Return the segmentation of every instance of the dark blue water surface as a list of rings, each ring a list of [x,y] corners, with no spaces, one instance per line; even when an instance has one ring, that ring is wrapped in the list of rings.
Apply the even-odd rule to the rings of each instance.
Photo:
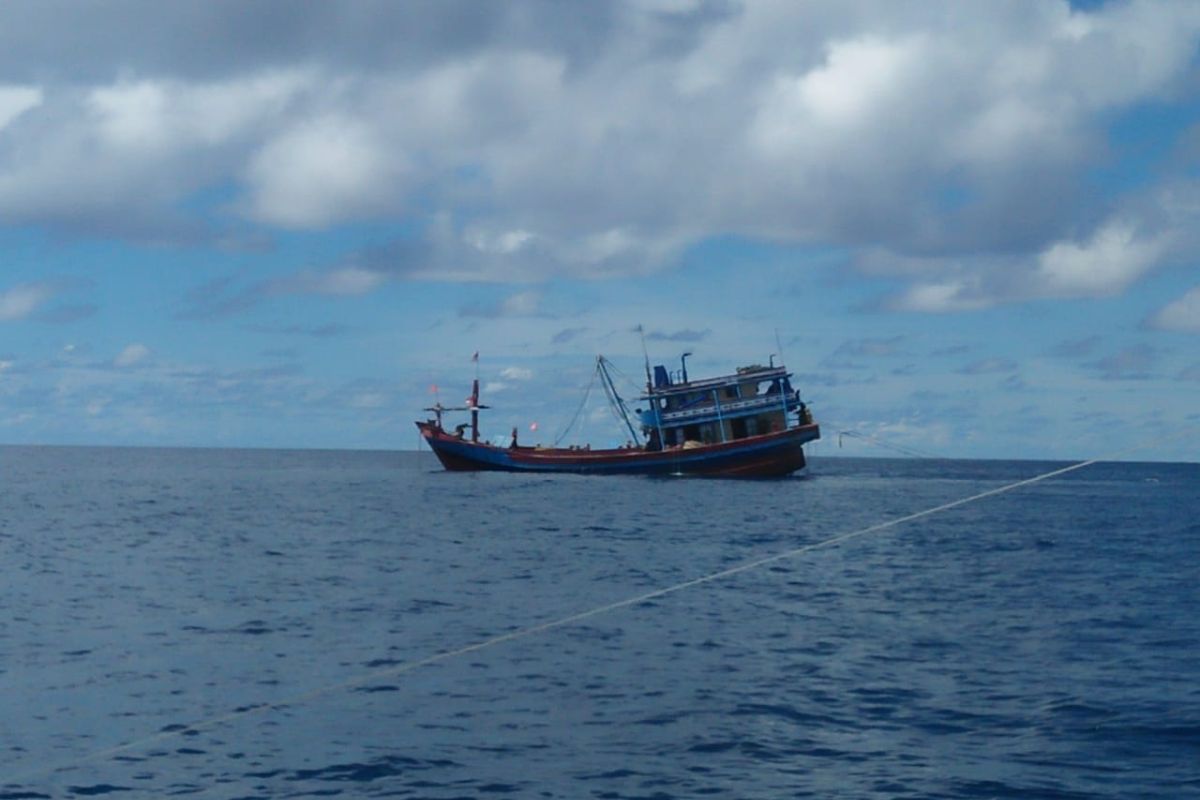
[[[401,665],[1051,471],[1049,462],[815,459],[807,477],[767,482],[443,473],[427,454],[0,447],[0,799],[93,796],[518,798],[1175,798],[1200,797],[1200,465],[1103,464],[635,605],[404,672]]]

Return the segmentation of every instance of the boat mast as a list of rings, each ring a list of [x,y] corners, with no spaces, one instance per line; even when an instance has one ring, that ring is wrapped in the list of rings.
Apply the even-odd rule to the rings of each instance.
[[[479,438],[479,379],[478,374],[479,352],[476,350],[472,357],[474,368],[474,376],[472,388],[472,392],[469,403],[471,418],[472,442],[478,442]]]
[[[472,437],[472,442],[478,442],[479,436],[479,406],[478,402],[479,394],[479,382],[477,377],[473,382],[472,394],[470,400],[471,423]]]
[[[601,354],[597,359],[597,369],[601,377],[604,388],[610,404],[616,409],[629,432],[635,444],[641,444],[639,437],[629,418],[627,410],[623,401],[619,395],[607,367],[607,361]]]

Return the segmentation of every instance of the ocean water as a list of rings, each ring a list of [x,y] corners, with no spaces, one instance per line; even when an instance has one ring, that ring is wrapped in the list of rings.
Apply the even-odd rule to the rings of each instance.
[[[77,797],[734,798],[1200,798],[1200,465],[1101,464],[641,603],[407,669],[417,661],[976,494],[1063,466],[1045,462],[813,459],[808,476],[773,482],[441,473],[429,453],[304,452],[0,447],[0,799]]]

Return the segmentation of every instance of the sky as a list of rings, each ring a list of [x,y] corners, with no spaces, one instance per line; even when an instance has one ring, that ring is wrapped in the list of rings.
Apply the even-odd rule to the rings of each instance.
[[[825,433],[812,454],[883,456],[907,451],[949,457],[1200,461],[1200,4],[1189,0],[991,0],[982,4],[949,0],[645,0],[641,2],[304,0],[110,0],[106,3],[15,0],[0,5],[0,444],[415,449],[424,406],[465,400],[478,356],[486,436],[504,440],[515,425],[526,442],[624,441],[598,390],[587,393],[598,353],[615,363],[622,394],[635,399],[644,375],[641,327],[651,362],[675,367],[684,351],[693,377],[782,358]]]

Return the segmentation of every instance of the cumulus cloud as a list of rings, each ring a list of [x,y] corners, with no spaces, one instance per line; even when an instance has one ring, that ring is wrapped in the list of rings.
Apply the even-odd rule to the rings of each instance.
[[[250,147],[283,119],[290,102],[312,83],[312,77],[302,70],[279,72],[267,68],[217,81],[190,81],[153,77],[122,78],[81,85],[49,83],[38,88],[39,102],[11,124],[0,144],[0,212],[12,221],[56,227],[70,231],[159,240],[193,239],[208,224],[179,207],[195,193],[231,181],[247,158]]]
[[[300,279],[312,292],[354,294],[380,287],[372,272],[442,280],[521,280],[643,274],[675,265],[687,247],[712,236],[737,235],[790,243],[833,244],[884,255],[873,271],[906,284],[887,306],[917,312],[966,311],[1036,297],[1095,297],[1122,291],[1162,260],[1174,241],[1116,201],[1095,201],[1088,175],[1109,157],[1106,127],[1115,115],[1171,96],[1186,85],[1200,33],[1200,6],[1189,2],[1131,0],[1080,10],[1065,2],[988,2],[961,14],[955,0],[919,4],[841,3],[613,2],[579,10],[534,0],[497,4],[225,4],[123,0],[116,13],[78,10],[68,48],[60,21],[36,4],[0,10],[0,107],[0,213],[23,224],[169,240],[262,226],[271,231],[320,231],[342,223],[385,221],[406,224],[420,247],[395,250],[391,264],[362,253],[362,271]],[[1177,229],[1196,222],[1193,213],[1168,220]]]
[[[256,128],[279,116],[288,103],[317,78],[309,70],[269,71],[218,82],[187,83],[176,80],[150,79],[123,81],[96,87],[85,95],[83,109],[94,126],[99,142],[116,150],[134,150],[159,154],[169,150],[182,151],[218,146],[254,132]]]
[[[860,261],[871,273],[913,277],[916,281],[884,303],[893,310],[936,313],[970,311],[1006,303],[1032,300],[1111,296],[1121,292],[1162,263],[1171,248],[1173,237],[1167,233],[1143,233],[1131,220],[1116,218],[1104,221],[1082,240],[1071,238],[1049,242],[1036,253],[1025,256],[1006,255],[963,258],[897,259],[890,269],[887,256],[876,253]]]
[[[1037,291],[1054,297],[1073,296],[1102,296],[1115,293],[1123,289],[1153,266],[1165,247],[1165,240],[1140,238],[1131,224],[1116,220],[1097,230],[1087,242],[1081,244],[1073,242],[1056,242],[1040,254],[1035,274]]]
[[[917,283],[891,300],[887,305],[894,310],[927,313],[938,313],[972,311],[987,307],[994,304],[996,299],[981,289],[981,284],[977,276],[953,277],[938,281]]]
[[[838,134],[857,134],[892,117],[902,97],[920,81],[919,71],[928,60],[927,42],[916,36],[889,40],[878,36],[869,35],[846,40],[834,40],[827,45],[823,63],[799,74],[786,73],[775,76],[758,101],[758,111],[750,129],[750,140],[769,157],[803,157],[815,148],[836,150],[839,145]]]
[[[280,227],[294,229],[319,229],[340,222],[380,215],[393,199],[403,196],[401,178],[405,168],[402,151],[363,120],[345,115],[330,114],[314,120],[304,120],[269,140],[252,158],[245,173],[249,189],[248,212],[251,217]],[[398,203],[391,202],[392,213],[402,210]]]
[[[1161,309],[1150,318],[1149,323],[1150,327],[1166,330],[1199,333],[1200,329],[1200,286],[1192,289],[1176,300]]]

